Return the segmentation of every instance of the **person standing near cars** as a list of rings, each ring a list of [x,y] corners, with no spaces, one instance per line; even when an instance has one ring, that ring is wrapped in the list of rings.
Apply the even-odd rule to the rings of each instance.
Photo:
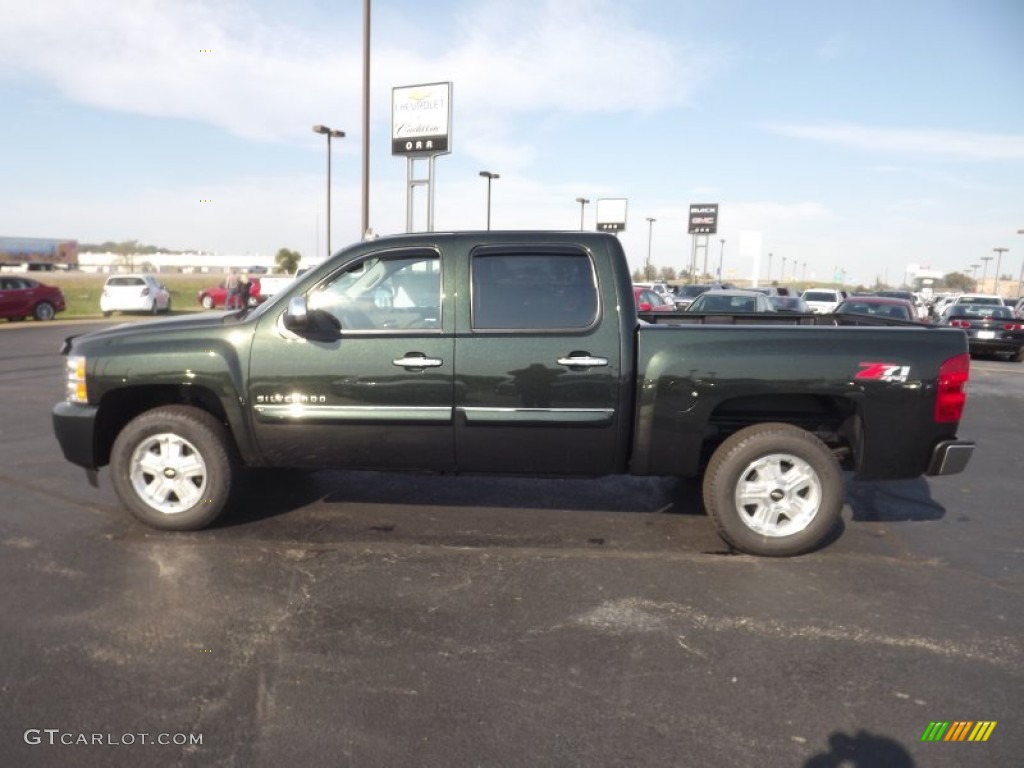
[[[248,272],[243,272],[239,279],[239,286],[240,308],[245,308],[249,306],[249,301],[252,288],[252,283],[248,274]]]
[[[240,279],[236,270],[232,269],[229,274],[226,281],[226,286],[227,293],[225,303],[225,309],[235,309],[239,307],[240,297]]]

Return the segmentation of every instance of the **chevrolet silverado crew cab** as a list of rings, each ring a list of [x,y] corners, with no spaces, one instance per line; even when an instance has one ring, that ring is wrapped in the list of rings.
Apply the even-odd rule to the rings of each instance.
[[[212,523],[231,502],[244,468],[286,467],[551,476],[668,475],[702,479],[704,505],[722,539],[743,552],[773,556],[799,554],[820,546],[838,523],[844,501],[844,470],[863,480],[959,473],[968,463],[974,444],[957,437],[969,372],[966,336],[956,329],[749,325],[658,325],[639,321],[626,256],[614,235],[582,232],[465,232],[403,235],[356,243],[301,277],[259,308],[118,326],[69,339],[65,346],[67,397],[53,408],[54,430],[66,458],[94,475],[106,464],[121,502],[143,522],[160,529],[197,529]]]

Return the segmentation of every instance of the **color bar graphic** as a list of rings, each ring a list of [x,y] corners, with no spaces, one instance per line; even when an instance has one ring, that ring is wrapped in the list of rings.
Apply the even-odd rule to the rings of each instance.
[[[988,741],[998,721],[931,721],[921,737],[921,741],[926,742],[949,741]]]

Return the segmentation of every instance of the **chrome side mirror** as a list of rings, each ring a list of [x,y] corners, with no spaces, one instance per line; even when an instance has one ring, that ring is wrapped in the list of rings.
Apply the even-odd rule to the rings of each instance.
[[[300,332],[308,329],[310,322],[308,308],[305,296],[297,296],[291,298],[288,303],[287,309],[283,318],[284,327],[293,332]]]

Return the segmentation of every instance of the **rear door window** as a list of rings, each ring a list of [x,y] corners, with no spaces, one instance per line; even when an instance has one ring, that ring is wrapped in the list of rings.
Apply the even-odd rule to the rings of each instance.
[[[506,330],[582,330],[594,326],[598,316],[598,296],[595,272],[589,255],[581,250],[562,248],[555,249],[531,248],[522,250],[481,248],[472,256],[472,326],[475,331]]]

